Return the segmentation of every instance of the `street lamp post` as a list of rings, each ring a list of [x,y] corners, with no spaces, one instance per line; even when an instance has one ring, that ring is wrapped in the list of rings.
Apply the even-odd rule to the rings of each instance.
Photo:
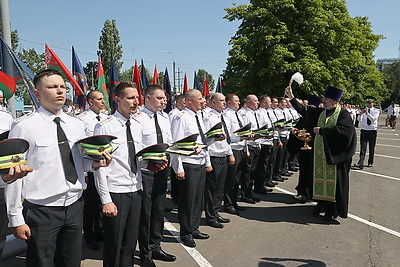
[[[177,93],[176,92],[176,66],[175,62],[174,55],[173,53],[168,51],[164,51],[164,52],[172,55],[173,63],[173,94]]]

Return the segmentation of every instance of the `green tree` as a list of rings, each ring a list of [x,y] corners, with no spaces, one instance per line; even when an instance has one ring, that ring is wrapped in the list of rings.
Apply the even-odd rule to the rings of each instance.
[[[122,46],[120,43],[120,38],[118,29],[116,25],[116,20],[106,20],[103,27],[100,38],[99,43],[99,50],[101,54],[103,66],[107,83],[109,79],[110,67],[111,57],[113,57],[117,68],[118,72],[120,72],[123,62],[118,61],[122,58]]]
[[[132,81],[133,71],[133,66],[121,72],[120,71],[119,79],[120,77],[120,81]]]
[[[97,89],[97,74],[98,62],[94,61],[90,61],[85,64],[87,65],[83,67],[85,73],[88,81],[88,86],[91,90],[96,89]]]
[[[199,69],[197,72],[197,79],[199,87],[199,90],[203,91],[204,85],[204,76],[206,76],[208,82],[210,93],[214,88],[215,82],[211,74],[209,74],[206,70],[202,69]]]
[[[232,47],[229,52],[227,67],[224,73],[224,80],[227,90],[238,93],[243,96],[251,92],[257,94],[266,93],[281,96],[293,73],[299,71],[304,75],[305,81],[299,88],[294,88],[297,96],[304,97],[309,94],[322,95],[326,85],[333,85],[345,90],[344,100],[356,103],[361,101],[366,94],[371,94],[380,99],[387,93],[382,74],[376,69],[373,59],[373,52],[377,47],[382,36],[373,34],[367,17],[350,17],[344,0],[251,0],[249,5],[242,5],[225,9],[227,13],[225,19],[232,21],[239,20],[241,23],[235,35],[229,40]]]
[[[388,88],[389,88],[390,94],[382,103],[382,107],[386,107],[390,105],[391,101],[395,101],[396,103],[400,103],[400,79],[399,81],[400,73],[400,62],[397,62],[390,65],[386,65],[383,69],[382,71],[385,75],[385,83]]]

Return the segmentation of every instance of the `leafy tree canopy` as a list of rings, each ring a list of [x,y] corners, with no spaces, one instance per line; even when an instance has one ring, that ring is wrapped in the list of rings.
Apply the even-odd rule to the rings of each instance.
[[[258,94],[266,93],[280,96],[294,73],[298,71],[304,75],[305,81],[298,89],[296,85],[294,91],[296,96],[305,97],[311,94],[322,95],[327,85],[333,85],[345,90],[343,100],[355,103],[361,102],[365,95],[369,94],[381,99],[387,94],[387,89],[383,81],[383,76],[376,68],[373,58],[373,51],[377,48],[379,41],[384,36],[372,34],[371,25],[367,17],[350,17],[344,0],[251,0],[249,5],[241,5],[225,9],[227,13],[225,19],[232,21],[239,20],[241,23],[235,35],[229,40],[232,47],[229,52],[227,67],[224,73],[224,81],[229,91],[238,93],[243,96],[251,92]]]
[[[208,83],[210,92],[214,89],[215,85],[215,82],[211,74],[210,75],[207,71],[203,69],[199,69],[197,72],[197,78],[200,92],[201,91],[203,91],[204,85],[204,77],[205,75]]]
[[[382,70],[385,76],[385,83],[388,88],[389,88],[390,92],[390,96],[387,97],[382,103],[382,107],[386,107],[390,105],[391,101],[395,101],[396,103],[400,103],[400,78],[399,80],[400,74],[400,62],[397,62],[390,65],[386,65]]]

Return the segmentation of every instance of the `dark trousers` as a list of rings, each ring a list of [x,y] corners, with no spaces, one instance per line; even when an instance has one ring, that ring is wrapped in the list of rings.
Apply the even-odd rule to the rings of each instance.
[[[272,152],[272,146],[270,145],[261,145],[260,155],[259,158],[256,169],[256,174],[254,184],[254,189],[257,190],[263,190],[264,188],[265,182],[270,179],[271,179],[271,173],[272,172],[268,171],[268,167],[270,159]]]
[[[232,150],[235,158],[235,163],[232,165],[227,167],[227,172],[225,184],[224,203],[225,207],[233,206],[233,207],[237,206],[237,199],[240,179],[243,170],[245,166],[245,159],[244,154],[246,153],[242,150]]]
[[[228,164],[227,157],[210,157],[213,170],[206,174],[205,187],[205,194],[204,198],[205,202],[205,213],[207,221],[217,221],[216,215],[217,216],[220,210],[224,194],[224,190],[226,177],[227,169]]]
[[[298,152],[299,158],[299,170],[298,185],[294,188],[298,191],[298,195],[302,195],[308,197],[306,198],[311,199],[313,194],[313,155],[314,151],[312,150],[300,150],[299,154]]]
[[[1,257],[4,247],[6,238],[8,223],[7,212],[6,205],[4,197],[4,189],[2,188],[0,188],[0,267],[1,265]]]
[[[176,174],[172,168],[170,168],[170,172],[171,190],[171,198],[175,201],[177,201],[179,196],[178,197],[179,191],[179,186],[178,181],[176,177]]]
[[[362,130],[361,128],[360,139],[360,147],[361,145],[360,152],[360,157],[357,165],[364,166],[364,161],[366,153],[367,145],[368,143],[369,151],[368,164],[373,164],[374,158],[375,144],[376,146],[377,131],[375,130]]]
[[[283,145],[283,147],[278,149],[276,157],[276,161],[274,167],[274,172],[273,170],[274,175],[279,175],[285,172],[287,172],[286,163],[287,165],[288,154],[287,145],[288,139],[285,137],[281,137],[281,141]]]
[[[79,267],[81,262],[82,230],[82,225],[83,201],[82,198],[69,206],[65,207],[40,206],[24,200],[23,207],[23,212],[26,224],[30,227],[31,233],[31,238],[27,240],[26,265],[30,267],[67,266]]]
[[[245,159],[247,161],[246,162],[242,177],[242,195],[251,199],[252,195],[251,191],[253,186],[254,178],[256,175],[256,168],[257,164],[260,154],[260,148],[251,146],[249,146],[250,157]]]
[[[272,178],[275,178],[280,177],[280,173],[276,173],[275,170],[275,168],[278,150],[278,141],[279,140],[275,139],[273,141],[273,146],[271,150],[271,155],[270,160],[268,164],[268,171],[272,174]]]
[[[200,224],[202,209],[202,205],[204,193],[206,172],[205,171],[205,165],[183,163],[184,170],[185,174],[185,179],[179,181],[179,189],[178,214],[178,218],[180,226],[180,236],[186,236],[190,235],[199,228]]]
[[[118,210],[117,216],[111,217],[103,216],[104,235],[103,258],[103,267],[113,267],[117,266],[122,267],[129,267],[133,266],[133,256],[138,236],[142,197],[142,191],[139,191],[131,193],[110,193],[113,202],[116,206]]]
[[[95,241],[100,237],[101,233],[101,205],[100,198],[95,186],[93,173],[89,172],[87,176],[87,187],[83,193],[84,202],[83,219],[83,225],[84,237],[87,242],[91,242]]]
[[[168,170],[165,169],[157,173],[146,171],[142,171],[142,175],[143,193],[141,214],[140,218],[139,237],[139,245],[141,257],[151,257],[151,251],[158,250],[160,249],[160,244],[163,237],[165,207],[167,187],[167,176]]]
[[[391,116],[389,119],[389,123],[390,127],[394,128],[396,127],[397,117],[395,116]]]

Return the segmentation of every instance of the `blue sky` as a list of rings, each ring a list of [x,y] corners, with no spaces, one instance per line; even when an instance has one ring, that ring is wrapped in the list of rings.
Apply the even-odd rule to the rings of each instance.
[[[229,22],[223,19],[225,13],[224,8],[231,7],[233,3],[240,4],[248,4],[249,0],[203,0],[199,1],[183,0],[160,0],[146,1],[124,0],[66,0],[9,0],[11,28],[18,30],[21,44],[24,48],[34,48],[39,52],[44,52],[44,43],[48,43],[70,69],[71,63],[71,46],[74,46],[83,65],[90,61],[97,61],[96,53],[101,30],[106,19],[116,19],[124,52],[122,59],[124,63],[123,70],[133,65],[133,59],[143,59],[146,66],[152,72],[156,63],[159,71],[163,71],[167,66],[172,80],[172,61],[174,57],[177,67],[184,73],[188,74],[190,88],[193,83],[193,72],[201,68],[207,70],[216,79],[225,67],[229,47],[228,43],[230,38],[234,35],[239,24],[238,22]],[[375,52],[376,58],[399,57],[398,51],[400,39],[400,21],[397,14],[400,9],[400,0],[348,0],[348,8],[351,16],[367,16],[372,23],[374,32],[386,36]],[[172,55],[163,51],[170,51]]]

